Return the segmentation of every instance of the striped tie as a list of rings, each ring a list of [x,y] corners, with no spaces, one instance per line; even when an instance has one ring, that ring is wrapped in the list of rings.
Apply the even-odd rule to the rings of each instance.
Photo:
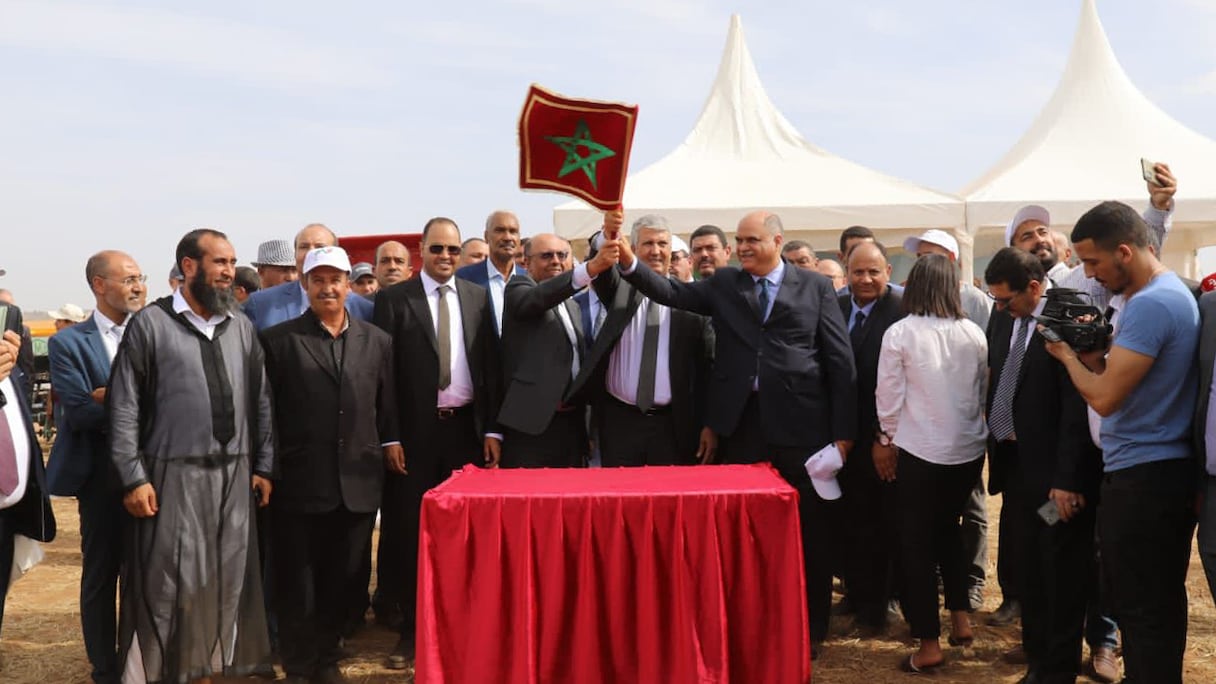
[[[1002,369],[989,414],[988,422],[993,438],[999,442],[1014,437],[1014,424],[1012,412],[1012,401],[1015,393],[1026,346],[1030,317],[1023,317],[1017,320],[1017,329],[1011,349]]]

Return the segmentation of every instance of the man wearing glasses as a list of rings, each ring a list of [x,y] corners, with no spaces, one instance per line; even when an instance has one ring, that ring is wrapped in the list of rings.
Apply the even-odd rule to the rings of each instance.
[[[104,251],[92,256],[86,264],[86,277],[97,303],[91,317],[52,336],[48,344],[51,381],[58,397],[58,435],[53,445],[47,470],[48,489],[53,496],[77,496],[83,559],[80,599],[82,631],[94,683],[103,684],[118,683],[115,597],[122,555],[124,523],[128,517],[122,505],[122,489],[111,471],[105,403],[111,365],[131,316],[145,306],[147,278],[129,255],[115,251]]]
[[[502,462],[503,467],[556,467],[583,466],[586,461],[588,443],[582,408],[563,401],[569,386],[580,370],[585,345],[580,310],[571,297],[616,262],[620,247],[614,243],[603,247],[593,259],[570,269],[571,245],[557,235],[542,234],[534,237],[524,249],[528,275],[512,279],[506,288],[502,335],[504,377],[507,384],[497,422],[503,427]]]

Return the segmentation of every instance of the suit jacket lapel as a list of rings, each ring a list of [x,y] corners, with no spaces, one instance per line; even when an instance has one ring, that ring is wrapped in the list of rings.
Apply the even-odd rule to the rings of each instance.
[[[320,335],[323,328],[314,316],[308,316],[304,330],[300,336],[302,345],[315,362],[336,384],[338,381],[338,377],[333,366],[333,361],[330,355],[323,346]]]
[[[435,323],[431,315],[425,292],[420,278],[409,281],[404,293],[407,304],[413,311],[416,320],[423,324],[424,332],[433,350],[438,354],[438,348],[435,333]]]
[[[84,343],[100,373],[99,377],[108,378],[110,369],[109,357],[101,333],[92,317],[78,325],[84,337]]]
[[[471,367],[472,360],[475,356],[473,348],[480,322],[480,313],[473,301],[473,297],[465,295],[462,291],[464,289],[458,279],[453,278],[451,282],[455,287],[460,309],[466,355]]]
[[[756,291],[756,282],[752,275],[745,271],[740,270],[737,276],[737,289],[745,301],[749,310],[757,322],[763,322],[762,315],[759,310],[759,303]]]

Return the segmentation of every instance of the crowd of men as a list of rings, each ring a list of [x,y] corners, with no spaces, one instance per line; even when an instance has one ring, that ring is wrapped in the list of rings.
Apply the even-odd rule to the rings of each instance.
[[[63,308],[64,325],[48,344],[58,432],[45,473],[18,362],[22,347],[20,309],[5,304],[0,377],[0,611],[17,534],[45,541],[55,536],[48,494],[78,499],[83,558],[80,600],[83,637],[95,682],[207,682],[212,675],[270,674],[275,651],[291,682],[342,682],[343,639],[361,626],[369,604],[377,621],[401,630],[387,666],[404,670],[413,656],[421,497],[460,467],[602,467],[770,462],[798,493],[813,658],[828,638],[834,575],[848,592],[835,612],[851,612],[863,638],[883,634],[900,614],[899,543],[894,538],[898,474],[887,457],[907,439],[881,429],[874,400],[885,331],[905,316],[886,248],[863,226],[844,230],[835,259],[819,259],[809,243],[786,239],[779,216],[759,210],[740,219],[731,245],[719,226],[698,226],[686,245],[662,216],[641,216],[625,235],[622,212],[609,212],[580,263],[569,240],[548,233],[524,239],[512,212],[494,211],[480,236],[464,239],[454,220],[437,216],[423,226],[417,274],[406,246],[391,240],[377,247],[373,263],[352,263],[328,226],[308,224],[293,239],[262,243],[252,267],[241,267],[228,237],[212,229],[191,230],[178,242],[169,295],[148,304],[145,271],[125,252],[99,251],[84,266],[94,312]],[[1013,217],[983,279],[987,292],[959,279],[961,308],[988,336],[988,481],[978,480],[957,523],[968,572],[970,611],[982,605],[986,564],[985,493],[1003,496],[997,562],[1002,601],[992,624],[1022,623],[1023,646],[1005,657],[1026,664],[1025,682],[1072,682],[1082,670],[1082,641],[1089,643],[1088,674],[1102,682],[1119,678],[1115,649],[1121,632],[1126,682],[1180,683],[1187,619],[1184,582],[1197,510],[1203,563],[1216,585],[1216,410],[1212,372],[1216,353],[1216,294],[1201,298],[1157,259],[1168,232],[1176,181],[1161,164],[1143,218],[1125,205],[1105,202],[1084,215],[1068,237],[1052,230],[1048,211],[1031,205]],[[1079,353],[1035,324],[1053,287],[1079,290],[1115,323],[1110,346]],[[844,457],[836,492],[813,479],[803,461],[826,445]],[[929,231],[902,244],[909,253],[959,259],[958,245],[947,232]],[[903,669],[933,670],[945,657],[924,644]],[[971,645],[970,632],[952,635],[950,644]],[[378,549],[371,546],[378,513],[381,533]],[[377,590],[368,596],[374,552]]]

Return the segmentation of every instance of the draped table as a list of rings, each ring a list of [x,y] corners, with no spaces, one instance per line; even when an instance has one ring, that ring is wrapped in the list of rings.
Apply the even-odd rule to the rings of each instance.
[[[809,639],[796,493],[768,464],[744,465],[587,469],[485,470],[469,465],[425,496],[421,512],[415,681],[423,684],[678,683],[757,682],[772,684],[808,682],[810,676]]]

